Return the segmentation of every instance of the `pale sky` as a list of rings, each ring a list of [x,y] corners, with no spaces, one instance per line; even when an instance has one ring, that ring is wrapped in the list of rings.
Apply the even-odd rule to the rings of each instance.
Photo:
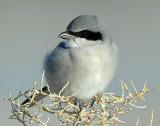
[[[13,96],[17,96],[20,90],[25,91],[33,86],[34,81],[41,79],[43,59],[47,52],[54,48],[62,40],[57,36],[64,31],[70,21],[77,16],[84,14],[93,14],[99,17],[104,23],[110,32],[114,42],[118,45],[120,53],[119,67],[112,85],[107,90],[111,92],[121,93],[121,86],[118,80],[121,79],[129,85],[131,79],[139,90],[142,90],[145,80],[149,80],[147,84],[149,89],[158,88],[158,90],[145,95],[146,100],[145,104],[140,102],[141,105],[147,105],[147,109],[134,109],[132,114],[122,116],[121,120],[126,121],[126,124],[119,124],[118,126],[124,125],[125,126],[135,126],[138,118],[141,120],[141,126],[149,126],[150,118],[152,110],[155,109],[153,126],[157,126],[160,125],[160,89],[160,60],[159,56],[160,52],[160,0],[141,0],[137,1],[131,0],[91,0],[82,1],[68,0],[69,1],[49,0],[0,0],[0,63],[1,97],[0,95],[1,100],[0,105],[1,109],[0,116],[1,125],[10,126],[10,125],[21,126],[19,122],[15,120],[9,120],[8,118],[11,113],[11,105],[3,100],[4,98],[8,98],[8,91],[10,91]],[[56,124],[58,123],[54,117],[51,121]]]

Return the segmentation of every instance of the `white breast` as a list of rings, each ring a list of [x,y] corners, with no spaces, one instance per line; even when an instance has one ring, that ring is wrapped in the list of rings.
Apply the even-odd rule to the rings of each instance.
[[[45,61],[44,63],[44,67],[46,71],[46,75],[45,75],[47,83],[49,84],[51,91],[51,92],[58,93],[62,88],[68,81],[70,82],[69,86],[64,90],[63,94],[68,95],[72,94],[80,90],[80,93],[76,96],[78,99],[85,100],[89,99],[98,93],[99,93],[105,90],[110,83],[113,78],[116,69],[118,57],[117,59],[117,53],[115,45],[105,46],[102,44],[98,44],[100,45],[87,46],[89,47],[82,48],[78,48],[66,50],[58,48],[56,49],[47,56]]]

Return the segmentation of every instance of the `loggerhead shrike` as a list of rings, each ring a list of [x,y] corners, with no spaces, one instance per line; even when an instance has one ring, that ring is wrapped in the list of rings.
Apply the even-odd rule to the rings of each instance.
[[[118,52],[117,47],[112,41],[112,40],[105,30],[105,29],[102,23],[100,23],[97,17],[92,15],[81,15],[72,20],[70,24],[67,26],[66,31],[61,33],[59,37],[65,40],[60,42],[58,46],[46,56],[44,62],[45,78],[49,86],[51,93],[58,93],[66,84],[69,80],[69,84],[63,92],[63,95],[70,95],[78,91],[81,91],[75,96],[75,98],[84,102],[89,99],[90,99],[97,94],[104,91],[111,82],[114,76],[117,67],[118,59]],[[34,99],[38,101],[45,96],[38,96]],[[47,87],[43,87],[43,91],[47,92]],[[27,103],[30,100],[28,99],[21,104]]]

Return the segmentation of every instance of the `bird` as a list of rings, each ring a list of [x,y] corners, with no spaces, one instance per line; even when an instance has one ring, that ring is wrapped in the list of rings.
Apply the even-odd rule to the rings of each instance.
[[[112,40],[103,23],[99,20],[97,16],[93,15],[88,15],[87,14],[78,16],[71,21],[64,32],[60,33],[59,36],[62,40],[53,50],[46,55],[44,62],[43,68],[45,71],[45,77],[46,81],[49,86],[50,92],[58,94],[68,81],[69,84],[64,90],[61,94],[67,96],[79,91],[79,93],[74,97],[78,100],[84,102],[92,98],[96,95],[106,90],[110,84],[114,76],[117,69],[119,53],[118,48]],[[41,100],[44,96],[40,95],[36,97],[35,102]],[[46,85],[42,90],[48,93]],[[27,99],[21,104],[23,105],[30,101]]]

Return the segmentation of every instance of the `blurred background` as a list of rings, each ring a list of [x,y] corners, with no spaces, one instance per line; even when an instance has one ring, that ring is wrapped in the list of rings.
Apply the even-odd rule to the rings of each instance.
[[[138,118],[140,119],[142,126],[149,126],[152,111],[154,108],[154,119],[153,126],[160,126],[160,119],[159,121],[160,114],[160,66],[160,22],[160,0],[147,0],[135,1],[121,0],[117,1],[105,0],[89,0],[83,1],[67,0],[69,1],[49,0],[0,0],[0,83],[0,111],[0,119],[1,125],[10,126],[10,125],[21,126],[21,124],[16,120],[9,120],[8,118],[11,114],[11,107],[9,103],[3,100],[4,98],[8,98],[8,91],[10,91],[13,97],[17,96],[20,90],[25,91],[33,86],[35,80],[41,80],[42,68],[43,60],[48,51],[52,50],[62,40],[57,36],[64,31],[70,21],[77,16],[84,14],[90,14],[97,15],[104,23],[110,32],[114,42],[118,45],[120,53],[119,66],[118,70],[111,86],[106,91],[112,92],[121,93],[121,86],[119,80],[120,79],[127,83],[128,87],[130,87],[130,80],[132,80],[139,91],[143,88],[145,81],[148,80],[147,85],[149,89],[158,88],[158,90],[145,95],[146,101],[145,103],[139,101],[138,105],[147,105],[147,109],[133,109],[133,113],[124,115],[119,118],[126,122],[126,124],[118,124],[118,126],[124,125],[125,126],[135,126]],[[49,125],[57,125],[59,124],[56,118],[51,117]]]

